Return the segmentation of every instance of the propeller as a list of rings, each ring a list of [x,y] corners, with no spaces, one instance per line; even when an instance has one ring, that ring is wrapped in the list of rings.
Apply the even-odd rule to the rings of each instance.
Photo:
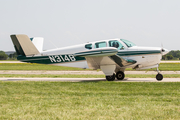
[[[161,54],[162,56],[167,54],[169,51],[170,50],[168,50],[164,48],[163,49],[163,44],[161,42]]]
[[[161,42],[161,52],[162,56],[164,51],[165,53],[165,50],[163,48],[163,44]]]

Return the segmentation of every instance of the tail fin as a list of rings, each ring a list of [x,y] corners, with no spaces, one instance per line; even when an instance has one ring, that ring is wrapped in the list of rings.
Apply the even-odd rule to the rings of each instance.
[[[39,54],[39,52],[32,42],[31,42],[30,38],[26,35],[12,35],[10,36],[14,45],[16,51],[18,55],[26,56],[30,56],[34,55]]]
[[[38,50],[40,52],[44,51],[43,50],[43,46],[44,38],[40,37],[32,37],[34,38],[30,38],[30,39],[35,46]]]

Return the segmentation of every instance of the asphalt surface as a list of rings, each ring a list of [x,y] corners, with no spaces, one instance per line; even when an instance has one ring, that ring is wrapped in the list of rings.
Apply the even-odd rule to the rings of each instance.
[[[0,70],[0,74],[85,74],[83,75],[87,74],[90,75],[88,74],[99,75],[104,75],[102,71],[47,71],[41,70],[39,71],[35,70],[37,71],[31,70],[33,71],[23,70]],[[157,74],[157,71],[125,71],[125,74]],[[180,71],[160,71],[161,74],[180,74]]]
[[[14,61],[0,61],[0,63],[25,63],[27,62]],[[179,61],[161,61],[161,63],[180,63],[180,59]]]
[[[0,78],[0,81],[52,81],[67,82],[91,82],[106,81],[106,79],[102,78]],[[158,81],[154,78],[126,78],[123,80],[115,80],[115,82],[180,82],[180,78],[165,78],[161,81]]]

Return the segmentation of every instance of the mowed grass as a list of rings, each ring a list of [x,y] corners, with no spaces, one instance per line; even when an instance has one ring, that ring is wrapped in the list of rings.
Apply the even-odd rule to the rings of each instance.
[[[89,69],[84,69],[80,68],[68,67],[60,66],[50,65],[44,64],[28,63],[0,63],[0,70],[50,70],[65,71],[65,70],[68,71],[66,70],[71,71],[77,71],[82,70],[80,71],[85,70],[91,70]]]
[[[180,63],[160,63],[159,68],[160,71],[180,71]],[[151,69],[141,70],[142,71],[147,71],[145,70],[150,71],[156,71],[156,68]],[[129,68],[127,69],[125,70],[133,70]]]
[[[93,119],[91,120],[98,119],[102,120],[117,119],[133,119],[137,120],[142,119],[162,119],[160,120],[169,119],[178,120],[180,115],[180,83],[145,83],[147,82],[133,83],[109,82],[103,82],[0,82],[0,119],[66,119]]]
[[[85,69],[70,67],[59,66],[49,65],[44,64],[28,63],[0,63],[0,70],[55,70],[62,71],[60,70],[65,71],[77,71],[92,70],[90,69]],[[159,70],[164,71],[180,71],[180,63],[161,63],[159,67]],[[156,70],[156,68],[154,69],[147,69],[150,71],[152,70]],[[129,71],[133,69],[129,68],[125,70],[129,70]]]

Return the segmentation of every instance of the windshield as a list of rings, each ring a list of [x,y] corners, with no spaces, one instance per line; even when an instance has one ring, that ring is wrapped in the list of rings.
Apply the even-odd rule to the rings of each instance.
[[[129,41],[124,39],[119,39],[124,42],[127,46],[128,47],[137,46],[135,44]]]

